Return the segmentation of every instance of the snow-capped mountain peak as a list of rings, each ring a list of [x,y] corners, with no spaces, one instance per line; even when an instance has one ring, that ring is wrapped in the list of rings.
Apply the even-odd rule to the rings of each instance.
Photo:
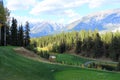
[[[62,24],[57,23],[53,22],[43,21],[44,22],[35,23],[33,27],[31,29],[31,36],[33,37],[37,37],[46,35],[51,34],[54,32],[58,31],[63,30],[65,26]]]
[[[67,26],[67,29],[72,30],[77,30],[77,31],[82,29],[87,30],[93,30],[98,29],[100,31],[104,30],[108,30],[112,27],[114,27],[113,31],[114,30],[115,30],[120,27],[119,25],[119,27],[115,27],[118,26],[120,23],[120,9],[115,9],[113,10],[108,10],[95,13],[88,15],[84,17],[79,20],[72,23]],[[73,25],[74,24],[76,25]],[[72,25],[74,26],[71,26]]]
[[[108,10],[95,13],[90,14],[82,18],[81,19],[74,22],[66,26],[62,24],[57,23],[49,21],[45,21],[34,24],[32,28],[31,29],[31,37],[38,37],[52,34],[64,31],[69,31],[76,30],[74,31],[87,30],[93,30],[97,29],[101,32],[102,31],[110,31],[114,32],[115,31],[120,30],[120,9],[116,9],[112,10]]]

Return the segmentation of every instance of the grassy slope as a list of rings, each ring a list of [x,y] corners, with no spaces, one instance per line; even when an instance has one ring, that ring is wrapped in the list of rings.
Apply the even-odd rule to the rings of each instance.
[[[69,64],[69,65],[81,65],[84,64],[86,62],[90,61],[89,59],[85,59],[77,56],[71,55],[70,54],[57,54],[56,57],[57,58],[56,60],[59,63]],[[92,60],[91,61],[92,61]]]
[[[27,59],[19,55],[15,54],[15,53],[12,49],[11,47],[0,47],[0,78],[1,78],[0,80],[53,80],[53,72],[51,72],[52,69],[57,68],[57,67],[47,64],[41,63]]]
[[[24,57],[15,53],[12,49],[14,48],[12,47],[0,47],[0,80],[67,80],[65,79],[72,80],[94,80],[92,79],[97,80],[119,80],[120,78],[120,73],[114,73],[113,75],[113,72],[106,72],[93,70],[77,68],[65,66],[56,65],[48,64],[44,63],[31,60]],[[97,77],[99,76],[103,76],[104,74],[104,77]]]
[[[69,54],[57,54],[56,57],[56,61],[59,63],[71,65],[82,66],[80,65],[85,64],[90,62],[94,62],[100,64],[114,66],[112,67],[117,66],[117,63],[116,62],[101,60],[93,59],[80,57],[80,56]]]
[[[83,69],[85,70],[67,70],[59,72],[55,74],[55,79],[60,80],[67,80],[65,79],[70,80],[120,80],[120,74],[114,73],[114,74],[109,72],[105,72],[95,71],[87,70]]]

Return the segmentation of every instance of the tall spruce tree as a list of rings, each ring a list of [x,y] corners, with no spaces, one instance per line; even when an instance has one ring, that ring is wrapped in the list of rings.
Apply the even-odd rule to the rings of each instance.
[[[99,34],[100,33],[96,33],[96,36],[94,49],[94,57],[99,57],[103,56],[103,43]]]
[[[81,47],[82,45],[82,41],[81,40],[77,40],[76,43],[75,51],[77,54],[81,52],[82,51]]]
[[[29,46],[30,44],[30,33],[29,22],[26,22],[25,31],[25,47]]]
[[[10,36],[10,26],[8,25],[6,25],[6,43],[7,45],[11,43]]]
[[[19,46],[23,46],[24,44],[24,34],[23,27],[22,24],[19,28],[18,33],[18,44]]]
[[[6,46],[8,43],[9,45],[11,41],[10,40],[10,13],[9,9],[5,8],[6,16],[7,19],[6,24]]]
[[[18,39],[17,32],[18,32],[17,29],[17,20],[13,18],[12,19],[11,32],[11,45],[16,46],[18,45],[17,41],[18,43]]]
[[[119,38],[115,36],[112,40],[112,42],[110,46],[110,52],[111,50],[110,56],[113,60],[118,61],[120,57],[120,39]]]

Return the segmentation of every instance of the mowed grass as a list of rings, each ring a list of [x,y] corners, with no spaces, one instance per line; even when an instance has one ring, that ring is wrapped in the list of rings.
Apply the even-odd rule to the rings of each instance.
[[[54,80],[54,75],[53,77],[54,72],[51,70],[57,70],[57,67],[59,70],[59,66],[48,64],[47,64],[40,62],[34,61],[21,56],[22,55],[17,54],[13,51],[13,47],[0,47],[0,80]]]
[[[55,79],[58,80],[120,80],[120,74],[116,73],[105,72],[95,71],[88,70],[84,69],[85,70],[67,70],[59,72],[55,74]]]
[[[57,54],[56,57],[56,61],[59,63],[71,65],[75,65],[80,66],[85,63],[89,61],[93,61],[93,60],[82,58],[74,55],[68,54]]]
[[[0,47],[0,80],[120,80],[120,73],[112,72],[107,72],[94,70],[88,69],[84,69],[76,67],[65,66],[63,65],[59,65],[44,63],[32,60],[22,56],[16,53],[13,49],[14,47],[9,46],[7,47]]]

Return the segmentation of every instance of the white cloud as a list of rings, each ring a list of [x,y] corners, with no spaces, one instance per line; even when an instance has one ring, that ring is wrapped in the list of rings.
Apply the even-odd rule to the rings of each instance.
[[[86,4],[91,8],[95,8],[99,7],[103,5],[116,4],[120,3],[120,0],[6,0],[7,4],[7,6],[10,10],[25,9],[29,9],[31,6],[32,10],[29,12],[32,14],[36,14],[45,13],[49,14],[49,11],[52,15],[53,11],[56,11],[53,13],[58,12],[60,12],[65,10],[68,9],[79,7],[85,4]]]
[[[111,1],[108,0],[54,0],[50,1],[52,0],[44,0],[40,2],[35,6],[33,7],[30,13],[35,15],[38,14],[42,13],[47,14],[53,14],[54,11],[54,13],[57,12],[55,13],[59,12],[59,14],[62,13],[64,13],[64,11],[69,9],[81,7],[82,5],[86,4],[90,7],[88,8],[95,8],[99,7],[103,5],[107,5],[106,4],[108,5],[109,4],[111,4]],[[107,4],[107,2],[109,1],[109,3]],[[117,1],[119,0],[114,0]]]
[[[110,24],[105,24],[104,27],[106,30],[100,31],[101,35],[103,33],[109,32],[113,32],[120,31],[120,24],[116,24],[108,23]]]
[[[20,16],[12,14],[11,17],[12,18],[13,16],[16,20],[17,19],[19,25],[22,24],[24,25],[26,22],[27,21],[30,23],[36,23],[42,21],[44,21],[38,17],[38,18],[31,17],[27,16]]]
[[[105,1],[106,0],[90,0],[89,4],[88,2],[90,8],[96,8],[102,5]]]
[[[11,10],[19,10],[22,9],[20,10],[27,9],[28,9],[33,6],[37,3],[37,0],[6,0],[6,6]]]
[[[72,17],[77,17],[75,16],[79,17],[80,14],[79,14],[75,12],[71,9],[67,9],[69,10],[65,10],[64,13],[65,14],[69,17],[71,18]]]
[[[58,13],[59,11],[59,14],[64,13],[65,10],[76,7],[80,6],[86,2],[87,0],[82,1],[80,0],[81,1],[76,0],[72,1],[74,0],[51,0],[53,1],[49,0],[42,0],[44,1],[40,2],[34,7],[33,8],[30,13],[33,14],[37,14],[44,13],[49,14]]]
[[[61,24],[65,23],[65,19],[64,18],[60,18],[62,19],[59,19],[57,23],[61,23]]]
[[[120,30],[120,24],[114,24],[110,23],[105,25],[104,24],[104,28],[105,28],[109,31],[115,31]]]
[[[88,5],[88,7],[92,9],[93,8],[97,8],[104,5],[109,5],[116,4],[120,3],[120,0],[6,0],[7,6],[10,10],[28,10],[28,9],[32,11],[28,12],[33,15],[38,15],[36,16],[44,14],[44,16],[47,15],[57,16],[61,16],[61,18],[58,18],[60,19],[56,21],[60,22],[64,22],[66,17],[68,19],[70,20],[67,22],[71,22],[80,18],[81,18],[81,15],[77,12],[79,11],[75,11],[76,8],[80,8],[83,5]],[[38,20],[39,16],[37,19],[35,18],[30,17],[26,15],[27,16],[17,16],[13,15],[17,18],[20,19],[20,22],[27,21],[29,20],[34,22],[35,21],[41,21],[39,18]],[[101,17],[100,20],[102,17],[101,15]]]

